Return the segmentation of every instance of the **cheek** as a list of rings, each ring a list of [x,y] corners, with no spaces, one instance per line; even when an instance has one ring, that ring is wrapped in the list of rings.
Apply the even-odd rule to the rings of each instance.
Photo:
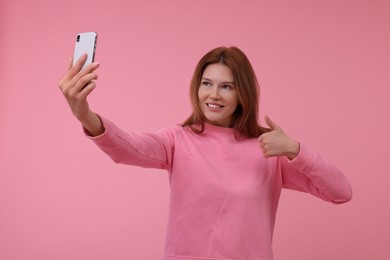
[[[198,106],[201,110],[203,113],[203,108],[204,110],[202,103],[203,105],[204,98],[204,94],[199,88],[198,93],[198,98],[197,102]]]
[[[238,97],[237,93],[231,93],[233,94],[229,96],[229,101],[232,105],[233,106],[237,106],[239,103]]]
[[[198,91],[198,98],[199,100],[203,100],[205,97],[206,96],[205,91],[202,90],[202,88],[199,88]]]

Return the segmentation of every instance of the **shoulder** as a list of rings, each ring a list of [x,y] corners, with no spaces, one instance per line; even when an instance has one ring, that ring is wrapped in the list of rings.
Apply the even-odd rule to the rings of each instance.
[[[177,124],[175,125],[163,128],[157,131],[157,133],[164,134],[171,134],[175,135],[183,133],[188,132],[188,130],[191,130],[188,127],[180,125],[181,124]]]
[[[187,126],[183,126],[179,124],[177,124],[175,125],[163,128],[154,133],[168,141],[175,143],[179,140],[184,138],[187,136],[196,134],[191,130],[191,128]]]

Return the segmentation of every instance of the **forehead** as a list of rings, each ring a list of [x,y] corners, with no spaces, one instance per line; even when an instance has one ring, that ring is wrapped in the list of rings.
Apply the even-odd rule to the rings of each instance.
[[[207,66],[203,73],[202,78],[204,78],[217,82],[234,82],[234,77],[232,72],[230,68],[227,66],[221,63],[217,63],[215,64],[211,64]]]

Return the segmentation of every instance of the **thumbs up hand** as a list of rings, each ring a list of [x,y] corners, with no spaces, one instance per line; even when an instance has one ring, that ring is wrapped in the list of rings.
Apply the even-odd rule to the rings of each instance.
[[[281,127],[274,122],[267,116],[265,116],[265,121],[269,127],[270,127],[271,131],[263,134],[258,138],[259,143],[262,150],[265,158],[276,156],[287,156],[291,160],[295,158],[298,155],[300,148],[299,142],[287,136],[281,128]]]

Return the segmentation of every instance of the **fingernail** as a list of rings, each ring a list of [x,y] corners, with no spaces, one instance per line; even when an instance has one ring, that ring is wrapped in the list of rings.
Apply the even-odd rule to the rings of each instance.
[[[93,65],[95,66],[99,66],[101,64],[98,62],[94,62]]]

